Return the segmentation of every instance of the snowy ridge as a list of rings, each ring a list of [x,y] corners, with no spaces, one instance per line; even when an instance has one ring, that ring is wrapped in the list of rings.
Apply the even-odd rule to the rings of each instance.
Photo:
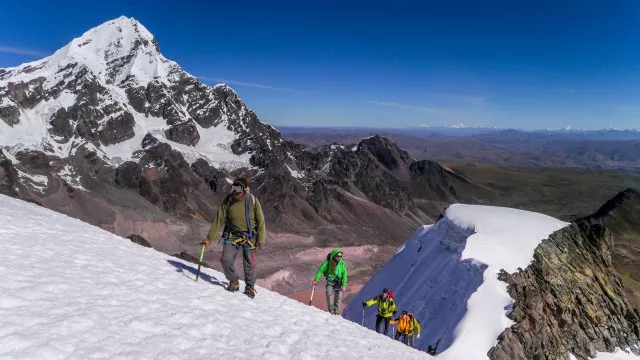
[[[457,204],[449,207],[442,218],[432,226],[420,229],[400,248],[395,256],[369,281],[345,309],[344,317],[360,323],[361,315],[361,302],[379,294],[382,288],[387,287],[395,292],[398,311],[407,310],[414,313],[422,325],[423,334],[416,342],[417,347],[424,350],[440,341],[436,357],[443,359],[487,359],[487,352],[495,345],[497,337],[513,322],[505,316],[513,303],[507,292],[507,284],[498,280],[498,274],[501,269],[511,272],[527,267],[533,257],[534,249],[553,232],[564,227],[568,224],[545,215],[519,210],[496,207]],[[366,310],[365,325],[373,329],[375,309],[371,308]]]
[[[425,359],[427,355],[365,329],[353,323],[259,287],[257,297],[252,300],[240,293],[229,293],[221,287],[223,275],[210,269],[204,269],[199,282],[193,282],[194,265],[141,246],[80,221],[28,203],[4,196],[0,196],[0,340],[0,359],[86,359],[90,358],[147,359],[376,359],[384,358]]]

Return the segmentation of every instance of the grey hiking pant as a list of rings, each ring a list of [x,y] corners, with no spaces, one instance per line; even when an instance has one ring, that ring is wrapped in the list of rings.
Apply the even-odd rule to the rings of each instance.
[[[399,332],[396,332],[395,336],[395,340],[396,340],[400,341],[406,345],[408,345],[409,339],[410,339],[410,335],[406,334],[403,334]]]
[[[342,288],[337,285],[333,285],[327,284],[326,289],[327,304],[329,312],[332,314],[338,315],[339,313],[342,294]]]
[[[255,263],[253,257],[254,250],[246,250],[241,247],[237,247],[232,244],[224,244],[221,261],[226,279],[229,281],[238,282],[239,277],[235,269],[235,262],[238,252],[243,251],[243,265],[246,285],[255,285],[256,280],[255,271]]]

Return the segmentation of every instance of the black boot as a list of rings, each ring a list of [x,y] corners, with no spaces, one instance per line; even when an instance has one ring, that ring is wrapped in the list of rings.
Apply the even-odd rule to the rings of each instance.
[[[226,290],[231,291],[229,292],[234,292],[239,291],[239,282],[237,281],[231,281],[227,287]]]
[[[247,284],[245,288],[244,293],[245,294],[251,298],[254,298],[256,294],[256,291],[254,285],[251,285]]]

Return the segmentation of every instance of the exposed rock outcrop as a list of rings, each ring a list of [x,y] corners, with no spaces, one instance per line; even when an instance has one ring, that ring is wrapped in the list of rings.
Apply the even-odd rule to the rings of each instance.
[[[532,359],[569,359],[569,352],[582,360],[595,356],[597,352],[613,352],[615,348],[630,349],[640,355],[637,345],[640,341],[640,314],[634,310],[626,299],[622,283],[611,262],[611,253],[614,247],[612,234],[600,222],[583,219],[553,234],[539,245],[535,252],[532,264],[516,274],[501,273],[501,279],[509,284],[509,294],[515,301],[509,317],[517,323],[501,333],[496,346],[488,353],[491,359],[519,360]]]

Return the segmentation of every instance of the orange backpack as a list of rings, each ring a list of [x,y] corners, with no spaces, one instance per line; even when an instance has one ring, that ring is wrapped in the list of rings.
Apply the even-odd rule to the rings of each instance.
[[[410,332],[409,316],[407,315],[403,315],[398,319],[397,324],[397,332],[405,334]]]

